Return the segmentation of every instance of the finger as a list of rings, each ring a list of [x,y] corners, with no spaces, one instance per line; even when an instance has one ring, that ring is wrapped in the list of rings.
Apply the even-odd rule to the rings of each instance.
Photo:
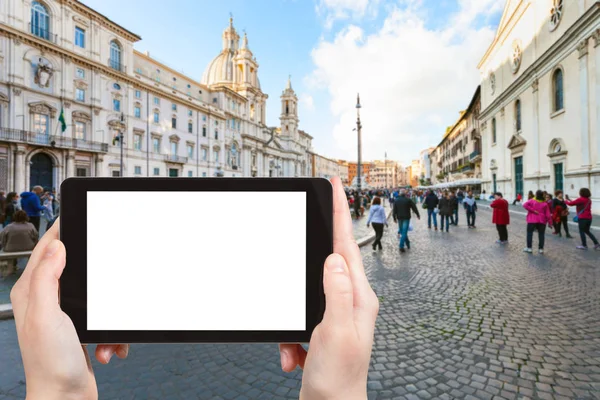
[[[51,228],[42,238],[35,247],[24,271],[19,279],[15,284],[11,292],[11,302],[13,306],[13,311],[16,323],[18,328],[25,314],[29,300],[29,295],[30,281],[33,270],[37,267],[44,252],[49,242],[58,238],[59,228],[59,218]]]
[[[285,372],[293,372],[298,365],[300,368],[304,368],[304,366],[307,354],[306,350],[299,344],[279,344],[280,353],[282,370]]]
[[[47,315],[48,311],[55,307],[59,309],[58,297],[59,279],[65,266],[66,258],[66,252],[63,244],[59,240],[53,239],[45,248],[38,266],[33,269],[30,280],[29,299],[28,310],[30,310],[37,316],[41,317]]]
[[[354,290],[345,259],[340,255],[334,253],[328,257],[325,263],[324,282],[324,288],[326,303],[326,307],[323,322],[325,326],[330,327],[340,328],[345,330],[354,323],[354,303],[353,294]]]
[[[331,180],[334,188],[334,252],[342,256],[346,261],[354,288],[354,302],[356,307],[360,309],[365,308],[369,301],[369,296],[372,291],[365,274],[360,251],[353,237],[352,226],[351,219],[347,216],[349,211],[345,201],[345,194],[342,183],[339,178],[336,177]]]
[[[95,356],[98,361],[103,364],[108,364],[113,355],[115,354],[122,359],[127,357],[129,350],[129,344],[104,344],[96,346]]]

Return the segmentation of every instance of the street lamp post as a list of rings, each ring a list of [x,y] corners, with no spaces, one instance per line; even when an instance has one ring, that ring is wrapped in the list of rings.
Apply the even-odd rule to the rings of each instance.
[[[357,129],[356,127],[358,142],[358,146],[357,175],[357,191],[355,201],[355,213],[358,220],[361,206],[360,203],[360,194],[362,186],[361,183],[362,151],[361,140],[361,129],[362,127],[360,119],[360,109],[361,107],[359,94],[357,94],[357,102],[356,106],[357,112]]]
[[[384,163],[385,173],[384,171],[385,177],[385,187],[387,190],[387,152],[385,152],[385,159]]]
[[[119,133],[120,153],[120,177],[123,177],[123,142],[124,136],[123,132],[124,128],[123,129],[124,123],[124,113],[121,113],[121,128]]]

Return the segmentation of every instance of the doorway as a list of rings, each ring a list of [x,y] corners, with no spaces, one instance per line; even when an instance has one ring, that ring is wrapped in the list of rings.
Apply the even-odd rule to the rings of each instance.
[[[554,165],[554,189],[563,191],[564,180],[563,169],[563,163],[557,163],[555,164]]]
[[[515,196],[519,194],[520,194],[524,195],[523,190],[523,157],[522,156],[514,158],[515,183]]]
[[[53,163],[51,157],[43,153],[37,153],[31,158],[30,165],[30,187],[37,186],[43,187],[45,191],[51,191],[53,188]]]
[[[169,171],[169,177],[178,177],[178,173],[179,171],[178,169],[170,168]]]

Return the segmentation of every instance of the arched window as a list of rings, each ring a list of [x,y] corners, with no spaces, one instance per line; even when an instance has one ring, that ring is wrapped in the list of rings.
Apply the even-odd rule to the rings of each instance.
[[[495,144],[497,140],[496,122],[495,118],[493,118],[491,123],[492,137],[492,143]]]
[[[516,100],[515,105],[515,123],[516,131],[519,132],[521,131],[521,126],[522,128],[521,121],[521,104],[520,100]]]
[[[118,42],[117,43],[114,39],[110,44],[110,59],[109,63],[111,68],[116,69],[114,70],[122,71],[121,58],[122,49]]]
[[[50,17],[47,8],[42,4],[36,1],[32,2],[31,17],[31,21],[30,25],[32,34],[41,38],[48,40],[50,39]]]
[[[561,68],[556,69],[553,75],[553,93],[554,111],[558,111],[564,109],[563,94],[563,72]]]

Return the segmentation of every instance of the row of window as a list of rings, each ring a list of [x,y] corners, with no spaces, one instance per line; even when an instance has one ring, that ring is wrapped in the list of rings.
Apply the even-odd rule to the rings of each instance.
[[[134,166],[134,174],[137,175],[142,175],[142,167],[140,166]],[[175,169],[169,169],[169,176],[178,176],[174,174],[179,174],[179,170]],[[153,176],[160,176],[160,168],[154,166],[153,171]],[[187,176],[189,177],[193,177],[193,171],[188,171]],[[120,171],[114,171],[113,176],[118,176],[119,172]],[[207,172],[202,172],[202,177],[206,177],[207,176]]]
[[[563,71],[561,68],[557,68],[552,75],[552,111],[555,113],[564,110],[564,99],[563,76]],[[514,125],[517,132],[520,132],[522,128],[522,120],[521,103],[520,99],[516,99],[514,106]],[[492,144],[497,143],[497,125],[496,120],[494,117],[491,122]]]

